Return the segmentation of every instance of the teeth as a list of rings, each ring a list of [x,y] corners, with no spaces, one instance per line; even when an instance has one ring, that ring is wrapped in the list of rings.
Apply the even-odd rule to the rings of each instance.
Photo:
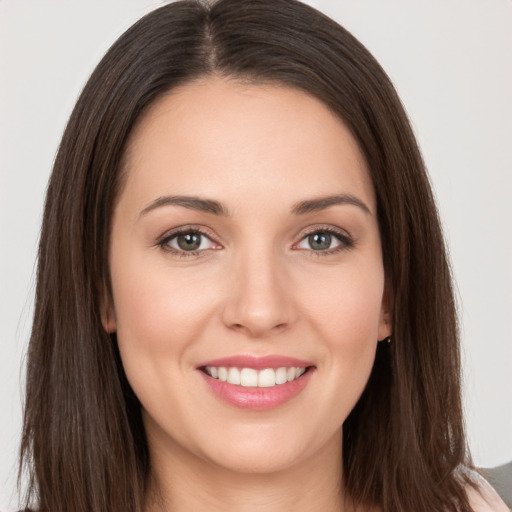
[[[218,370],[218,379],[221,381],[225,382],[227,379],[227,375],[228,373],[226,368],[225,367],[221,367],[215,370]],[[213,377],[213,373],[209,374]]]
[[[247,387],[256,387],[258,384],[258,374],[257,370],[249,368],[244,368],[241,372],[241,385]]]
[[[287,382],[287,369],[283,367],[277,369],[275,379],[275,383],[278,384],[283,384]]]
[[[232,367],[228,369],[227,380],[227,382],[234,385],[240,385],[241,382],[240,377],[240,372],[238,368]]]
[[[275,378],[275,371],[272,369],[264,369],[259,372],[258,379],[258,387],[272,387],[276,385]]]
[[[306,368],[293,367],[267,368],[258,371],[252,368],[218,367],[207,366],[205,369],[208,375],[223,382],[227,382],[234,385],[240,385],[244,387],[271,387],[293,381],[305,373]]]

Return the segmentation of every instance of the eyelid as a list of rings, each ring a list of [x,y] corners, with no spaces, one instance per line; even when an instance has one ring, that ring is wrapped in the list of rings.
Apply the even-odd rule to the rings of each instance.
[[[196,256],[201,255],[210,250],[217,250],[222,248],[222,245],[215,239],[219,238],[208,228],[201,225],[187,224],[172,228],[157,238],[155,245],[164,251],[173,254],[186,257],[187,256]],[[183,233],[197,233],[209,239],[216,247],[191,251],[186,251],[175,248],[168,245],[169,241]]]
[[[167,231],[158,238],[155,245],[166,252],[181,256],[198,256],[212,250],[217,250],[224,247],[217,241],[218,237],[208,228],[201,225],[187,224],[175,227]],[[313,225],[306,227],[298,236],[298,240],[292,245],[292,249],[307,251],[316,255],[327,255],[353,248],[355,244],[353,237],[345,230],[335,226],[329,225]],[[181,234],[194,232],[206,237],[217,247],[192,251],[185,251],[166,245],[172,239]],[[307,249],[299,249],[298,246],[305,238],[317,232],[322,232],[327,233],[336,237],[340,244],[332,249],[321,250]]]
[[[313,253],[316,255],[329,255],[341,251],[350,249],[354,247],[355,241],[351,235],[346,230],[330,225],[314,225],[306,227],[298,236],[298,241],[293,244],[292,249],[303,250],[308,251],[308,249],[299,249],[298,246],[304,239],[312,234],[319,232],[327,233],[337,238],[340,243],[341,244],[331,249],[323,250],[324,251],[310,249],[309,252]]]

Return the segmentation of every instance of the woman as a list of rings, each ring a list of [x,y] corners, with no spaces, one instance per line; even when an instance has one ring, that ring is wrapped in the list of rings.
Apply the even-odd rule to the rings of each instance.
[[[154,11],[128,30],[110,49],[85,87],[66,129],[49,185],[40,246],[35,318],[29,352],[26,407],[22,453],[31,475],[29,499],[36,495],[38,511],[282,510],[492,510],[501,506],[472,474],[464,438],[460,397],[458,342],[450,276],[435,206],[417,146],[395,91],[379,65],[349,33],[315,10],[294,1],[220,1],[209,6],[193,1],[177,2]]]

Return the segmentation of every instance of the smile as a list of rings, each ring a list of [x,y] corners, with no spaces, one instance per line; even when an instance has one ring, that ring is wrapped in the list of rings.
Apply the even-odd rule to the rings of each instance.
[[[227,382],[230,384],[245,387],[250,387],[267,388],[285,384],[296,380],[306,372],[306,368],[302,367],[290,367],[266,368],[259,370],[252,368],[247,368],[206,366],[204,370],[208,375],[222,382]]]
[[[275,408],[290,401],[302,392],[315,372],[316,366],[311,362],[283,356],[268,356],[260,357],[241,355],[208,361],[201,364],[197,368],[207,385],[207,389],[224,402],[239,409],[251,409],[258,410]]]

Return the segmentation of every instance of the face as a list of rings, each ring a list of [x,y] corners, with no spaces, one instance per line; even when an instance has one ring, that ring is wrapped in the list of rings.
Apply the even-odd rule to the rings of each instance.
[[[160,100],[142,118],[131,135],[125,160],[126,180],[114,211],[110,256],[113,302],[104,314],[105,329],[116,331],[125,374],[141,403],[150,451],[173,458],[186,457],[236,471],[266,472],[285,469],[306,460],[339,455],[342,425],[364,389],[374,361],[377,340],[389,335],[390,328],[384,300],[384,277],[374,191],[364,159],[350,132],[321,102],[302,92],[282,86],[257,86],[213,78],[177,88]]]

